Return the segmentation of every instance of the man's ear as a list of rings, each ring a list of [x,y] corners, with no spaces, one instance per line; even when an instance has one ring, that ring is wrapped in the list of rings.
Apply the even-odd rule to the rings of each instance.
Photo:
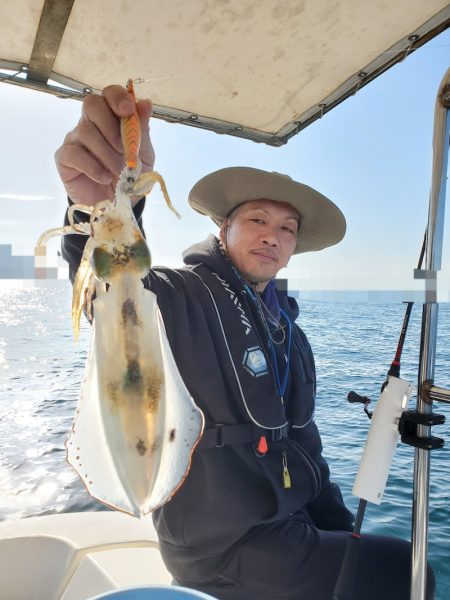
[[[219,233],[219,238],[223,245],[226,247],[227,230],[230,222],[230,220],[227,216],[222,222]]]

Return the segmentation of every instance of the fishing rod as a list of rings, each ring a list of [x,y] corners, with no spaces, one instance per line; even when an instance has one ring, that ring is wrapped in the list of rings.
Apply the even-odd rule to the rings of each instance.
[[[350,403],[362,403],[366,414],[371,420],[371,426],[353,489],[353,495],[360,497],[353,531],[348,539],[343,560],[333,595],[333,600],[353,600],[353,589],[360,549],[361,530],[368,500],[379,505],[381,502],[399,435],[398,427],[392,428],[392,423],[399,423],[413,389],[409,383],[400,379],[401,357],[414,302],[410,301],[407,304],[395,355],[381,388],[381,394],[374,412],[369,411],[370,398],[350,391],[347,398]],[[427,234],[425,233],[419,258],[417,270],[421,269],[425,253]]]
[[[384,385],[386,385],[389,376],[400,377],[400,362],[409,322],[412,309],[414,302],[408,302],[405,313],[400,336],[395,356],[392,362]],[[427,232],[425,232],[418,263],[417,270],[421,270],[425,253],[427,238]]]

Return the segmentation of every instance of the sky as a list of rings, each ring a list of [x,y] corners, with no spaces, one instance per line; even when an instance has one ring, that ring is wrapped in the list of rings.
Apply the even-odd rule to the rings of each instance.
[[[149,198],[144,217],[144,225],[155,265],[181,266],[181,251],[218,230],[212,222],[189,209],[186,197],[193,184],[207,173],[226,166],[244,165],[284,173],[319,190],[339,206],[347,217],[347,235],[339,245],[322,251],[293,257],[280,276],[289,278],[289,289],[320,290],[422,290],[424,284],[413,279],[427,219],[432,157],[431,145],[436,91],[450,63],[450,33],[448,29],[297,135],[281,148],[274,148],[248,141],[152,119],[151,131],[157,157],[155,168],[165,178],[173,203],[182,215],[181,222],[167,209],[156,186]],[[80,101],[55,98],[50,95],[0,83],[0,244],[12,244],[14,254],[32,254],[37,239],[44,230],[61,225],[66,205],[66,195],[55,168],[53,156],[66,134],[78,121],[81,108]],[[447,209],[442,268],[438,278],[441,299],[449,300],[450,280],[450,217]],[[49,254],[56,254],[60,241],[54,239],[49,246]]]

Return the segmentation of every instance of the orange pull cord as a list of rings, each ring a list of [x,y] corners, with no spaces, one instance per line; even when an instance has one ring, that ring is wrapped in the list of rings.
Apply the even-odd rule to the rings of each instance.
[[[134,107],[134,112],[129,116],[121,119],[121,135],[124,148],[125,163],[128,169],[136,170],[138,167],[138,159],[141,141],[141,130],[139,118],[136,107],[136,100],[134,90],[133,80],[129,79],[126,85],[126,88],[129,95],[129,98]]]
[[[267,441],[265,436],[261,436],[257,445],[257,450],[258,454],[262,456],[266,454],[268,450],[268,446]]]

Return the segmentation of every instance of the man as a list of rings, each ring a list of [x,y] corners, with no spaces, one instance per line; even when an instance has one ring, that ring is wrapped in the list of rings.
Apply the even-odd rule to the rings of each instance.
[[[330,481],[328,465],[321,455],[321,439],[314,421],[315,369],[311,349],[303,331],[295,324],[299,312],[295,301],[276,290],[274,278],[294,253],[320,249],[339,242],[345,231],[345,220],[338,207],[319,193],[280,174],[239,167],[217,171],[199,181],[188,196],[192,208],[211,217],[220,227],[219,240],[213,236],[185,252],[183,269],[154,268],[144,282],[157,296],[172,351],[187,388],[206,417],[206,433],[195,451],[189,476],[174,498],[153,514],[164,562],[179,583],[207,592],[221,600],[330,600],[336,583],[353,518],[344,505],[339,488]],[[81,121],[56,154],[57,165],[71,201],[86,204],[113,197],[115,183],[123,165],[118,118],[131,112],[124,89],[112,85],[99,96],[85,98]],[[367,535],[362,538],[360,558],[355,568],[354,599],[408,600],[410,545],[403,541]],[[141,156],[143,171],[152,170],[154,155],[147,131],[151,104],[145,100],[137,104],[144,132]],[[64,238],[63,251],[74,278],[86,238],[74,235]],[[144,207],[144,200],[138,200],[134,210],[139,221]],[[429,598],[432,598],[433,578],[430,572]]]

